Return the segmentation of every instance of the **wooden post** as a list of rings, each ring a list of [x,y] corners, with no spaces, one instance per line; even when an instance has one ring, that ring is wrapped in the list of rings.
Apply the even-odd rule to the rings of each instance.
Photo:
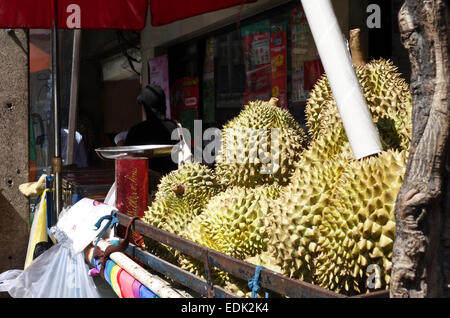
[[[450,231],[449,226],[443,227],[448,221],[450,213],[449,206],[444,200],[450,187],[446,184],[449,174],[445,164],[449,151],[450,113],[450,62],[449,58],[450,0],[406,0],[399,14],[399,22],[403,44],[408,50],[412,68],[411,89],[413,104],[413,133],[410,153],[403,185],[397,199],[395,214],[397,222],[397,231],[393,254],[393,266],[391,276],[390,293],[391,297],[443,297],[448,287],[448,274],[444,269],[447,261],[443,255],[448,255]],[[442,240],[447,236],[447,244]]]

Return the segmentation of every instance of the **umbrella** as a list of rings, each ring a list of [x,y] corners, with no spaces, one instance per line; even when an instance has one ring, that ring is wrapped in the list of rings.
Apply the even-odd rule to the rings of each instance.
[[[58,76],[58,43],[57,32],[58,28],[65,29],[106,29],[141,30],[145,27],[147,14],[149,10],[149,0],[13,0],[0,0],[0,28],[18,28],[29,29],[33,28],[46,29],[52,29],[52,55],[53,111],[55,147],[52,163],[55,176],[55,200],[57,213],[61,212],[61,165],[61,148],[59,115]],[[256,1],[257,0],[192,0],[188,1],[174,0],[150,0],[150,9],[153,26],[158,26],[200,14]]]

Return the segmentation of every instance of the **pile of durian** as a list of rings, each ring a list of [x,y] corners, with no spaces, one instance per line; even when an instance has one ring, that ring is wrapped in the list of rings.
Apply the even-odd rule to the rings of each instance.
[[[381,279],[375,288],[388,289],[395,232],[394,210],[396,198],[403,180],[411,135],[411,97],[408,85],[391,62],[379,59],[357,68],[357,75],[382,141],[384,151],[375,156],[355,161],[345,132],[326,75],[317,82],[307,103],[306,112],[308,136],[288,111],[270,102],[257,101],[247,104],[238,116],[227,123],[222,129],[222,147],[214,170],[197,163],[188,163],[164,177],[159,186],[156,199],[146,212],[143,221],[228,255],[278,272],[287,276],[347,295],[352,295],[373,291],[367,285],[369,264],[377,264],[381,270]],[[193,273],[203,276],[203,264],[155,242],[145,241],[149,250]],[[215,283],[242,297],[251,295],[246,283],[240,281],[217,269],[214,273]],[[268,132],[262,137],[257,133],[262,129]],[[274,153],[280,160],[268,160]]]

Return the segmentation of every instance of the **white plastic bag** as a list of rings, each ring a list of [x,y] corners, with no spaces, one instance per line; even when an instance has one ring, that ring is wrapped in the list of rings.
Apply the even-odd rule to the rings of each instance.
[[[72,246],[72,242],[63,233],[59,232],[54,234],[58,243],[46,251],[38,257],[24,270],[11,270],[0,274],[0,291],[9,293],[14,298],[99,298],[100,296],[93,280],[88,273],[89,268],[85,262],[83,253],[74,253]]]
[[[107,222],[102,223],[100,228],[95,229],[95,225],[100,218],[111,214],[115,210],[115,207],[87,198],[83,198],[74,205],[62,215],[60,217],[56,225],[58,229],[64,232],[73,243],[73,248],[76,253],[82,252],[99,234]],[[109,229],[105,234],[109,236]]]

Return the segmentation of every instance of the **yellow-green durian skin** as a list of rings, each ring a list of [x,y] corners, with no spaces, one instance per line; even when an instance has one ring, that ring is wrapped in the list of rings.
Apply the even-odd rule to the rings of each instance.
[[[307,146],[305,134],[289,113],[265,102],[259,101],[249,103],[239,115],[224,126],[222,137],[222,146],[216,169],[218,191],[207,199],[192,197],[189,201],[200,201],[193,213],[177,212],[187,209],[175,200],[163,200],[155,205],[157,211],[172,210],[174,215],[186,215],[187,222],[178,222],[182,217],[174,217],[175,221],[166,222],[162,213],[155,212],[158,226],[169,228],[164,222],[174,225],[169,229],[190,240],[231,256],[322,287],[351,296],[367,291],[368,269],[372,263],[381,269],[381,283],[376,288],[388,288],[393,244],[395,237],[395,201],[403,180],[411,137],[411,97],[408,86],[391,62],[380,59],[369,63],[356,71],[374,121],[379,131],[384,151],[375,156],[355,161],[326,76],[319,80],[311,93],[306,110],[310,141]],[[237,129],[264,129],[279,128],[281,138],[279,174],[260,174],[264,163],[245,160],[258,150],[258,141],[252,133],[234,134]],[[217,269],[212,269],[213,280],[238,296],[249,297],[250,291],[245,283]],[[178,260],[182,268],[198,275],[204,275],[203,263],[178,254]],[[161,197],[172,198],[171,185],[161,186]],[[243,161],[230,163],[223,159],[228,153]],[[267,143],[270,150],[271,138],[270,134]],[[177,208],[168,208],[175,201]]]
[[[395,237],[395,219],[394,215],[395,201],[403,181],[406,165],[407,151],[399,151],[390,150],[373,157],[351,162],[342,174],[332,199],[331,208],[324,211],[322,224],[319,228],[322,240],[319,254],[316,259],[316,265],[313,282],[322,287],[347,294],[356,294],[367,290],[368,266],[372,264],[379,266],[381,273],[379,288],[387,288],[390,280],[392,250]]]
[[[272,211],[270,215],[269,242],[268,250],[283,274],[338,292],[350,295],[361,293],[366,290],[367,268],[370,264],[377,264],[382,269],[381,286],[386,288],[389,282],[393,242],[395,233],[395,221],[394,214],[395,200],[400,189],[405,171],[407,151],[396,151],[390,150],[371,158],[349,161],[338,156],[325,162],[316,162],[310,165],[299,166],[290,185],[284,188],[281,196],[272,205]]]
[[[308,162],[308,158],[303,158],[298,165],[290,184],[284,188],[280,197],[272,205],[272,212],[269,217],[268,231],[270,244],[268,250],[276,260],[283,273],[290,277],[312,282],[315,265],[315,258],[319,251],[320,235],[320,226],[323,220],[323,215],[330,206],[335,186],[345,167],[339,160],[313,163]]]
[[[311,94],[306,111],[311,142],[299,161],[288,185],[284,187],[280,198],[276,200],[270,218],[268,250],[283,274],[315,284],[325,288],[350,295],[366,291],[368,265],[374,264],[382,270],[381,284],[376,288],[388,287],[395,228],[394,209],[397,195],[403,180],[411,137],[411,98],[408,86],[390,61],[376,60],[358,69],[357,73],[371,112],[380,134],[385,151],[373,157],[360,160],[354,160],[326,75],[320,79]]]
[[[263,101],[255,101],[246,105],[239,115],[227,123],[222,130],[222,143],[217,162],[216,172],[219,182],[227,186],[255,187],[259,185],[270,184],[278,184],[283,185],[287,184],[294,169],[294,163],[299,160],[301,154],[307,143],[306,135],[299,125],[288,111]]]
[[[222,190],[217,181],[214,171],[208,167],[196,162],[191,163],[186,163],[179,167],[178,169],[171,172],[162,178],[156,194],[156,201],[167,199],[180,200],[188,201],[194,206],[201,208],[208,202],[211,196],[213,196]],[[185,192],[181,194],[177,194],[173,191],[173,187],[179,184],[185,185]]]
[[[216,180],[214,172],[209,168],[198,163],[186,163],[177,170],[171,172],[167,175],[163,177],[158,187],[155,200],[146,212],[143,221],[149,224],[178,235],[183,231],[185,227],[195,216],[199,214],[210,198],[220,192],[221,187]],[[183,188],[182,193],[176,193],[173,188],[180,184]]]
[[[267,185],[254,188],[232,187],[212,198],[200,214],[189,223],[182,236],[192,241],[225,254],[241,260],[259,254],[267,249],[267,214],[271,212],[270,203],[280,195],[281,187],[277,185]],[[179,261],[182,268],[195,274],[203,276],[204,272],[203,264],[189,257],[181,256]],[[229,278],[226,273],[219,271],[213,271],[216,283],[224,284]]]
[[[155,200],[145,213],[142,221],[176,235],[182,235],[187,225],[193,219],[200,213],[211,197],[220,192],[222,188],[216,180],[214,172],[210,168],[195,162],[193,163],[187,163],[163,177],[158,187]],[[150,239],[145,239],[145,246],[147,250],[159,256],[165,256],[171,261],[175,262],[177,253],[173,250],[165,247]],[[181,193],[176,193],[173,188],[177,186],[182,186],[183,190]]]
[[[269,186],[260,186],[252,189],[243,187],[232,187],[212,198],[206,206],[201,214],[196,217],[187,227],[185,236],[193,241],[233,257],[240,259],[256,255],[267,249],[267,239],[266,220],[271,210],[270,203],[280,195],[281,187],[274,185]]]
[[[409,149],[412,129],[411,114],[411,105],[412,101],[409,86],[398,71],[397,67],[390,61],[382,59],[378,59],[357,68],[356,73],[374,121],[380,133],[381,140],[384,150],[393,149]],[[312,139],[335,132],[338,127],[342,126],[342,122],[326,75],[323,75],[313,89],[308,100],[305,112],[307,117],[307,125]]]

